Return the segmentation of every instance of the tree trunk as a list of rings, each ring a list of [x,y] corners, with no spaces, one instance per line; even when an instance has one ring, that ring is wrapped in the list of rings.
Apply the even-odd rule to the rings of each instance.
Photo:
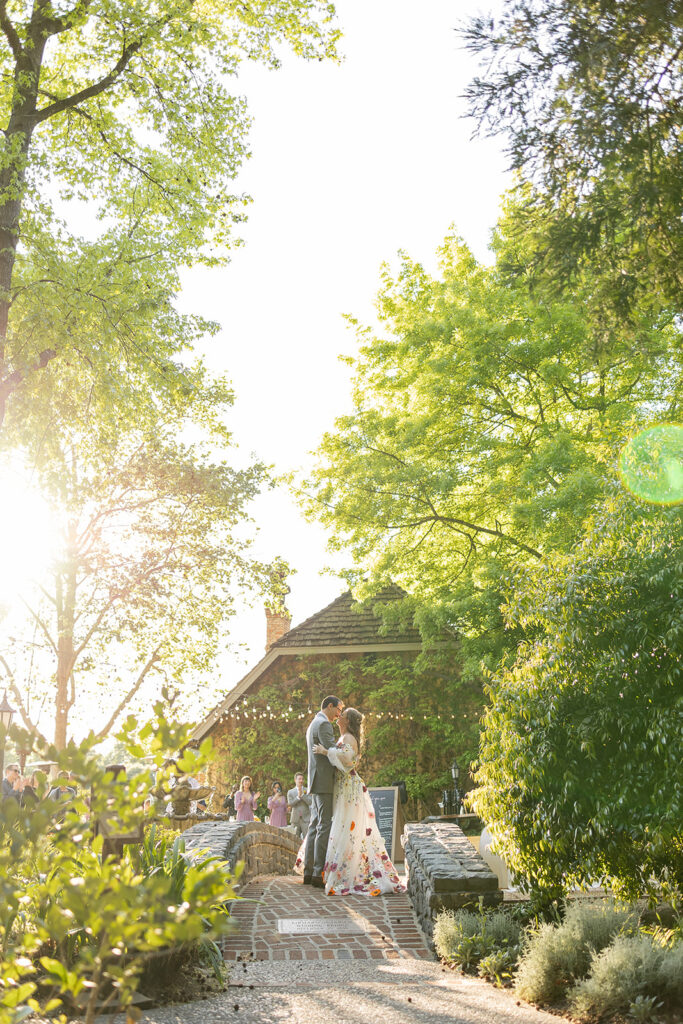
[[[73,680],[74,662],[74,636],[76,605],[76,593],[77,571],[75,558],[67,562],[67,567],[63,574],[58,575],[56,589],[56,605],[58,633],[57,638],[57,668],[56,672],[55,723],[54,743],[58,750],[64,750],[67,740],[68,716],[75,699],[75,689]]]
[[[0,425],[4,417],[6,400],[23,378],[23,374],[17,374],[14,380],[12,367],[7,365],[7,349],[9,318],[12,301],[12,278],[20,232],[21,217],[26,183],[26,172],[33,131],[41,69],[46,37],[37,31],[30,31],[27,45],[16,55],[14,73],[14,88],[10,118],[3,132],[4,138],[0,158]]]

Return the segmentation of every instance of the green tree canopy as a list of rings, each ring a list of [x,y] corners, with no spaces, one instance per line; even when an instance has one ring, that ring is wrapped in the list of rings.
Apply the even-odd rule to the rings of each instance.
[[[500,613],[504,584],[520,565],[536,563],[576,542],[589,515],[600,500],[618,447],[638,423],[673,416],[679,407],[680,367],[675,358],[675,331],[642,314],[631,329],[618,331],[608,317],[593,319],[580,289],[567,300],[541,301],[497,269],[480,266],[459,239],[449,236],[440,252],[441,276],[433,279],[421,266],[405,258],[395,279],[386,270],[377,305],[382,334],[357,325],[361,346],[355,365],[354,408],[322,442],[319,465],[310,485],[309,511],[326,522],[339,548],[350,547],[356,568],[350,576],[362,596],[392,579],[409,591],[417,602],[439,609],[433,625],[442,630],[447,623],[462,636],[466,672],[478,673],[482,656],[492,664],[519,633],[503,631]],[[498,259],[523,258],[518,241],[507,239],[504,226],[496,242]]]
[[[683,880],[683,779],[680,772],[683,711],[683,514],[680,509],[654,511],[623,495],[610,501],[607,509],[591,525],[583,542],[570,554],[554,558],[542,569],[519,581],[508,608],[509,621],[543,627],[543,636],[521,650],[514,664],[491,680],[475,806],[501,840],[511,866],[540,889],[563,891],[575,884],[603,879],[632,896],[658,892],[662,882],[680,891]]]
[[[45,341],[40,321],[33,332],[25,331],[23,306],[28,292],[38,287],[44,307],[69,305],[78,320],[80,299],[92,279],[100,291],[108,288],[108,263],[115,260],[130,281],[147,259],[165,267],[172,290],[178,265],[223,259],[234,222],[242,219],[246,197],[232,194],[231,182],[247,152],[246,135],[249,121],[244,100],[228,85],[245,59],[276,66],[284,46],[309,59],[333,56],[338,32],[332,24],[334,7],[323,0],[256,0],[252,4],[206,0],[77,0],[0,0],[0,205],[0,417],[7,400],[36,368],[44,368],[59,351],[85,362],[105,340],[118,342],[106,351],[117,362],[126,341],[118,337],[92,338],[85,351],[71,341],[69,328]],[[59,272],[59,262],[67,256],[81,273],[75,293]],[[137,357],[141,365],[154,367],[155,351],[140,341]],[[73,230],[64,217],[88,222],[88,232]]]
[[[471,112],[485,133],[507,135],[512,163],[535,188],[526,195],[525,221],[533,217],[539,229],[532,257],[536,276],[564,286],[589,260],[605,279],[603,299],[625,315],[642,300],[680,312],[683,254],[683,151],[680,144],[683,119],[683,5],[677,0],[508,0],[499,19],[480,15],[470,20],[463,32],[467,47],[481,58],[483,70],[467,90]]]

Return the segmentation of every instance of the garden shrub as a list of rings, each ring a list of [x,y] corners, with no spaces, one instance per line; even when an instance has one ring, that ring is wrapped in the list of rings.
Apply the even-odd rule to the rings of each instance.
[[[592,953],[604,949],[620,931],[637,926],[637,914],[633,909],[618,906],[612,901],[577,901],[569,904],[563,921],[558,925],[545,923],[529,933],[524,951],[519,964],[515,980],[515,992],[527,1001],[543,1005],[562,999],[572,983],[588,974]]]
[[[162,874],[168,879],[170,900],[174,904],[179,904],[183,901],[189,874],[191,870],[210,871],[217,866],[216,858],[212,855],[188,857],[182,833],[155,823],[145,834],[143,842],[139,848],[128,847],[128,855],[139,867],[145,878],[158,873]],[[210,968],[217,982],[222,982],[225,975],[225,964],[219,948],[213,940],[206,935],[194,943],[170,950],[166,958],[158,956],[145,962],[142,983],[147,991],[159,981],[164,984],[164,973],[168,975],[166,967],[172,957],[175,972],[181,970],[186,964],[196,961]],[[202,917],[202,922],[207,933],[211,928],[213,923]],[[229,917],[226,904],[224,914]],[[220,907],[213,908],[220,913]]]
[[[683,936],[673,946],[667,947],[665,955],[660,964],[658,977],[659,995],[673,1006],[683,1006]]]
[[[514,964],[518,952],[521,933],[520,925],[513,917],[501,911],[490,912],[461,910],[462,911],[445,911],[438,915],[435,923],[434,940],[437,953],[442,958],[467,970],[475,968],[483,959],[500,950],[510,951],[509,963]]]
[[[21,730],[12,729],[11,736],[19,746],[75,775],[82,793],[90,793],[90,804],[81,796],[74,797],[55,820],[53,803],[46,800],[47,780],[39,782],[37,805],[29,811],[10,798],[0,803],[0,1024],[16,1024],[28,1013],[80,1012],[86,1024],[91,1024],[104,1003],[116,1008],[129,1006],[146,965],[167,958],[203,957],[217,968],[216,951],[204,941],[228,931],[227,901],[236,897],[226,865],[214,859],[184,858],[181,841],[149,841],[141,852],[130,848],[122,858],[103,857],[102,823],[117,833],[130,833],[140,827],[151,780],[148,774],[125,779],[105,770],[92,753],[93,740],[60,751],[42,744]],[[167,705],[156,705],[156,719],[137,732],[137,723],[130,718],[119,736],[133,755],[152,754],[159,770],[169,754],[185,746],[190,729],[167,722]],[[195,770],[210,751],[208,745],[200,755],[188,751],[178,762],[182,771]]]
[[[581,1020],[626,1010],[641,996],[661,997],[663,977],[673,979],[670,973],[672,967],[680,963],[680,957],[675,953],[676,947],[668,949],[655,941],[651,935],[640,933],[636,935],[618,935],[609,947],[593,954],[589,976],[577,982],[569,992],[569,999],[572,1012]]]
[[[495,950],[482,958],[479,962],[477,972],[480,977],[493,982],[496,986],[501,987],[507,979],[512,978],[512,972],[516,964],[518,946],[512,946]]]
[[[683,683],[681,624],[683,617],[683,516],[681,508],[649,508],[616,491],[596,520],[586,525],[584,541],[568,556],[557,554],[512,586],[505,611],[509,626],[526,630],[530,641],[519,646],[515,664],[505,664],[490,677],[477,790],[469,796],[474,809],[498,838],[506,861],[531,892],[563,893],[592,879],[600,879],[621,898],[676,902],[683,892],[683,789],[680,782],[680,696]]]

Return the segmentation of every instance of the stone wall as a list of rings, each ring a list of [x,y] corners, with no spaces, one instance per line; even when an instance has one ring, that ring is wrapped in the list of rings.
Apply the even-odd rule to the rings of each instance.
[[[183,833],[187,852],[205,850],[227,862],[232,870],[239,861],[244,861],[245,866],[236,888],[242,887],[255,876],[267,874],[287,874],[292,871],[301,841],[290,831],[259,822],[207,821],[195,824]]]
[[[407,824],[402,837],[409,894],[417,917],[424,932],[432,940],[434,920],[439,911],[476,905],[482,897],[485,906],[501,903],[503,897],[496,877],[459,827],[449,823]]]

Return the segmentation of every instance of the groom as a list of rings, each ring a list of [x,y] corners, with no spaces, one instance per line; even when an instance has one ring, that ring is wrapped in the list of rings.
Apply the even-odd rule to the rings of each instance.
[[[321,709],[310,724],[307,731],[309,793],[312,797],[311,817],[306,843],[303,882],[324,890],[323,872],[332,820],[333,789],[335,768],[325,755],[316,755],[313,751],[314,744],[318,743],[328,749],[336,744],[332,723],[337,720],[343,709],[343,702],[335,696],[327,696],[322,702]]]

